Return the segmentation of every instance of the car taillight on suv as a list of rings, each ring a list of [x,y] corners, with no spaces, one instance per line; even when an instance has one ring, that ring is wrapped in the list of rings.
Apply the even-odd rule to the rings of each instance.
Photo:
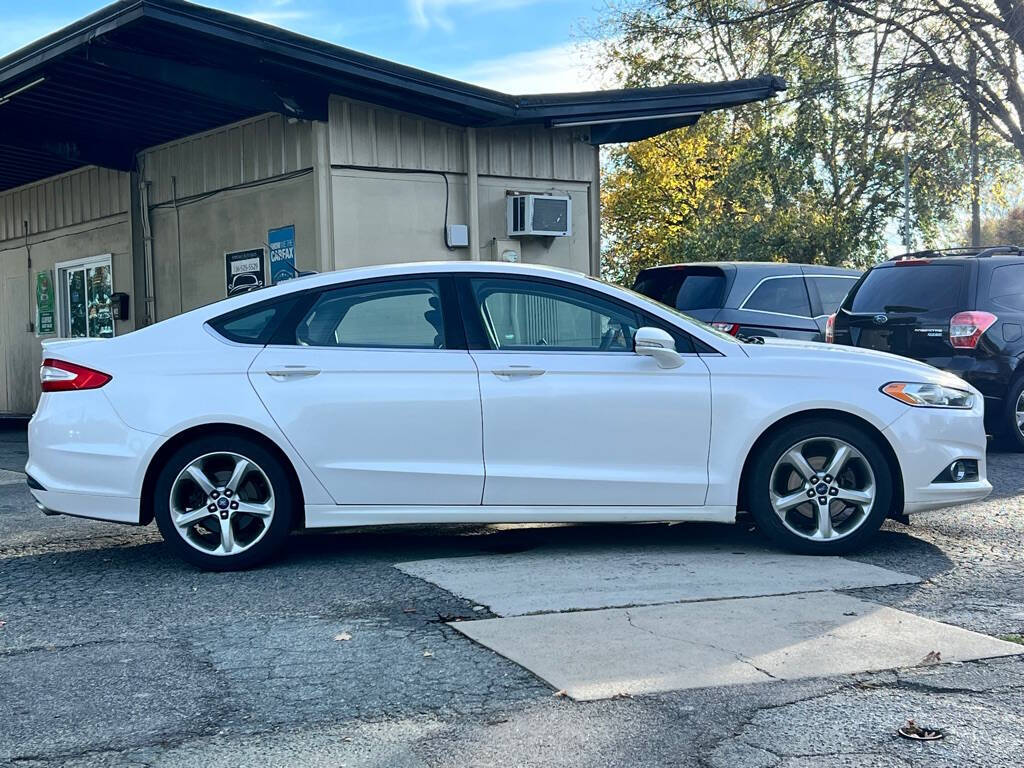
[[[835,326],[837,313],[834,313],[828,316],[824,333],[824,339],[825,343],[834,343],[835,339]]]
[[[982,311],[966,311],[958,313],[951,318],[949,338],[951,346],[960,349],[975,349],[982,336],[997,320],[997,316],[991,313]]]
[[[43,392],[50,392],[97,389],[103,386],[112,379],[110,375],[90,368],[73,363],[52,358],[48,358],[43,361],[40,370],[40,376],[41,388]]]

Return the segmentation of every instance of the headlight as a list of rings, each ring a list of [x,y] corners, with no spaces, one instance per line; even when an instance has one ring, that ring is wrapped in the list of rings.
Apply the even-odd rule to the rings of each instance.
[[[922,407],[938,407],[968,409],[972,408],[974,404],[974,396],[971,392],[941,385],[924,383],[891,382],[880,389],[883,393],[908,405]]]

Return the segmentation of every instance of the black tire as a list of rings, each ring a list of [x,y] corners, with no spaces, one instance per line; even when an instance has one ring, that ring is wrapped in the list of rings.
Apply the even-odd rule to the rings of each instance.
[[[226,571],[247,569],[261,565],[280,555],[287,541],[295,513],[295,494],[289,475],[276,455],[257,442],[238,435],[206,435],[182,446],[171,455],[160,469],[154,488],[154,517],[165,542],[179,557],[200,568],[212,571]],[[237,454],[255,463],[268,481],[273,494],[274,512],[260,538],[235,554],[210,554],[187,542],[172,521],[171,502],[172,487],[181,472],[197,458],[222,452]],[[250,525],[250,520],[241,518],[239,524]]]
[[[891,510],[894,497],[892,471],[876,437],[861,428],[836,419],[825,418],[796,422],[776,430],[759,448],[750,465],[745,485],[746,505],[759,529],[775,544],[798,554],[835,555],[858,550],[873,538]],[[874,476],[875,498],[869,512],[857,528],[846,535],[830,540],[811,540],[800,536],[785,526],[773,507],[770,494],[773,470],[784,454],[797,444],[818,437],[842,440],[857,450],[870,467]]]
[[[1017,424],[1016,409],[1018,401],[1024,392],[1024,376],[1020,376],[1011,387],[1006,401],[1001,432],[1002,443],[1006,449],[1017,452],[1024,452],[1024,430]]]

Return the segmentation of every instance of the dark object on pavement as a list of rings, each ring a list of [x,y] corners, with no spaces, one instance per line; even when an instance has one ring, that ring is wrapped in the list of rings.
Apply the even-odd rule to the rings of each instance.
[[[898,729],[899,735],[910,740],[925,741],[934,741],[944,739],[944,734],[940,729],[924,728],[917,725],[914,720],[908,719],[905,724]]]

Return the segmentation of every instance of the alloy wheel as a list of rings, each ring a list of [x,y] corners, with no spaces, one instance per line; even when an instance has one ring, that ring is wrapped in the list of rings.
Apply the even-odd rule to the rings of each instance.
[[[216,452],[198,457],[185,466],[172,484],[170,496],[170,517],[175,529],[190,546],[206,554],[222,556],[236,555],[254,546],[269,530],[275,508],[273,488],[265,471],[252,459],[233,452]]]
[[[1021,436],[1024,437],[1024,391],[1022,391],[1016,403],[1015,409],[1016,427]]]
[[[771,506],[785,527],[796,536],[813,541],[836,540],[850,535],[860,528],[868,518],[875,502],[876,489],[874,472],[865,457],[851,444],[838,438],[821,436],[803,440],[784,452],[772,470],[769,489]]]

